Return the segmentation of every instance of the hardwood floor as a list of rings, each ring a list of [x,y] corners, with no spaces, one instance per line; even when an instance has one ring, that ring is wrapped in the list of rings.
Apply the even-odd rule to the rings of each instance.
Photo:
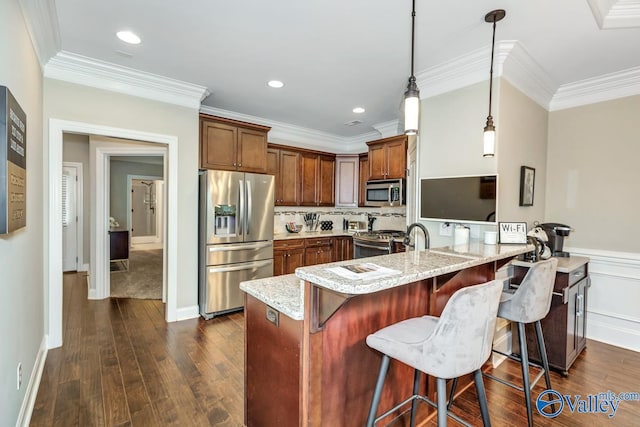
[[[79,274],[65,274],[63,318],[64,347],[49,351],[31,421],[32,426],[154,426],[174,425],[197,426],[241,426],[243,422],[244,319],[241,312],[208,321],[197,319],[168,324],[164,320],[164,308],[161,301],[125,299],[90,301],[86,299],[86,276]],[[567,378],[552,372],[552,386],[563,394],[584,396],[601,392],[640,392],[640,354],[589,340],[587,348],[574,364]],[[625,426],[640,425],[640,401],[621,402],[614,418],[601,414],[572,414],[566,406],[557,418],[547,419],[538,414],[534,405],[534,425],[539,426]],[[489,379],[485,379],[492,426],[516,426],[527,425],[522,395],[516,391]],[[474,389],[466,389],[456,400],[452,411],[474,426],[482,425]],[[498,368],[505,377],[518,381],[520,377],[519,365],[509,363]],[[541,380],[532,393],[534,400],[544,388]],[[450,419],[450,425],[459,425]]]

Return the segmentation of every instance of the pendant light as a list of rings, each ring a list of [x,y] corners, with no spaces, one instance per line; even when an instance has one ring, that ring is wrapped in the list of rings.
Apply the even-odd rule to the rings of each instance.
[[[411,46],[411,75],[409,79],[407,89],[404,95],[404,120],[405,134],[410,135],[414,135],[418,133],[419,112],[420,103],[419,92],[414,74],[414,55],[415,33],[415,0],[412,1],[412,23]]]
[[[504,18],[506,14],[505,10],[499,9],[490,12],[485,15],[485,22],[492,23],[493,25],[493,32],[491,54],[490,77],[489,108],[489,112],[484,130],[484,142],[483,157],[493,157],[495,152],[495,128],[492,115],[491,116],[492,93],[493,69],[494,56],[496,23]]]

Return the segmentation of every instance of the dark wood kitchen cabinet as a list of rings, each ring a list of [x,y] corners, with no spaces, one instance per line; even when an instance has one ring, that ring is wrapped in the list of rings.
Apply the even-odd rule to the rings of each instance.
[[[301,267],[305,265],[305,239],[289,239],[285,240],[274,240],[274,276],[289,274],[294,273],[296,268]]]
[[[586,263],[567,272],[557,272],[554,287],[554,293],[549,313],[541,322],[549,365],[553,369],[566,376],[572,364],[586,346],[586,331],[587,297],[590,278],[588,276],[588,264]],[[533,325],[527,325],[526,331],[528,352],[531,359],[539,364],[541,359],[536,342]],[[514,269],[514,282],[519,283],[527,272],[526,267],[516,265]],[[516,333],[512,330],[513,342],[513,351],[519,354],[519,344]]]
[[[367,142],[369,149],[368,155],[369,173],[368,179],[374,180],[387,179],[402,179],[406,178],[406,165],[407,139],[407,135],[400,135],[379,140]]]
[[[353,238],[349,236],[339,236],[334,238],[334,249],[333,262],[349,260],[353,259]]]
[[[267,134],[271,127],[243,122],[204,114],[200,114],[200,167],[204,169],[211,169],[263,173],[267,173]]]
[[[320,264],[329,263],[333,261],[333,253],[334,239],[330,237],[325,237],[323,238],[308,238],[305,242],[305,266],[308,266]]]
[[[364,153],[359,155],[359,185],[358,206],[363,208],[366,204],[366,183],[369,178],[369,172],[368,153]]]
[[[267,153],[267,173],[275,176],[275,206],[298,206],[300,203],[300,182],[301,178],[300,171],[300,154],[299,152],[278,148],[274,145],[270,144]]]
[[[334,206],[335,202],[334,194],[335,190],[335,155],[330,155],[318,154],[311,152],[303,152],[301,155],[301,183],[300,206]]]

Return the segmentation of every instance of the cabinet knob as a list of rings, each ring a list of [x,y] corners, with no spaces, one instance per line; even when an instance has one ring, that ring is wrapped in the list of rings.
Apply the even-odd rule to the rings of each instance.
[[[239,162],[238,167],[241,167],[243,165],[240,163]]]
[[[238,165],[234,162],[233,165],[234,167]]]

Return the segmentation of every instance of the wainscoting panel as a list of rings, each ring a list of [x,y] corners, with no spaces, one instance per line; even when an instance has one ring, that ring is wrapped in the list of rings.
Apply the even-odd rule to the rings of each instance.
[[[590,258],[589,269],[591,284],[588,295],[587,308],[587,337],[598,341],[640,352],[640,254],[577,248],[566,248],[573,255],[585,256]]]

